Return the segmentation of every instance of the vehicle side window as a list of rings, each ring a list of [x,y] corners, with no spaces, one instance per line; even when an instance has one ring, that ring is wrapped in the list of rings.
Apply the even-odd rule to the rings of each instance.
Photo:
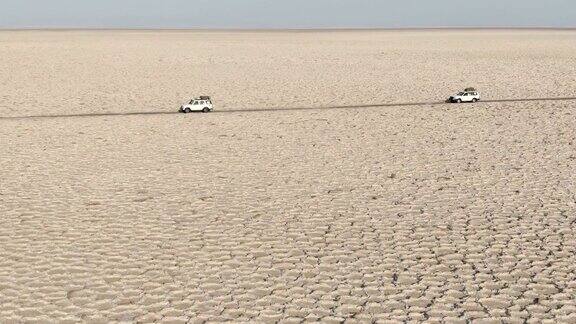
[[[198,105],[199,104],[198,101],[194,101],[194,105]]]

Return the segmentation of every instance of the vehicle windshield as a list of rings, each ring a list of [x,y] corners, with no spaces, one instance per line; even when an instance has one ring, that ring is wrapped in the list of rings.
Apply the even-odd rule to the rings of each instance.
[[[457,95],[461,96],[465,94],[464,92],[459,92]]]
[[[194,100],[192,100],[188,103],[191,104],[195,103],[194,102]]]

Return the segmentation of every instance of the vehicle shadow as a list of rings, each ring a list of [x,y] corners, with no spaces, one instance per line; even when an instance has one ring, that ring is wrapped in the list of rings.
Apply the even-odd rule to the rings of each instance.
[[[308,111],[327,110],[350,109],[358,109],[388,107],[399,107],[449,105],[446,101],[432,101],[430,102],[394,103],[353,105],[306,107],[281,107],[259,108],[216,110],[209,114],[214,114],[260,112],[291,111]],[[120,116],[139,116],[162,115],[168,115],[181,114],[176,111],[144,111],[142,112],[119,112],[72,114],[54,114],[38,115],[16,116],[0,116],[0,120],[38,119],[67,118],[99,117]],[[477,105],[484,103],[528,102],[541,101],[539,102],[554,101],[576,101],[576,97],[554,97],[552,98],[527,98],[505,99],[483,100],[474,104]],[[467,103],[463,103],[459,105],[465,105]],[[449,104],[452,105],[457,105],[459,104]]]

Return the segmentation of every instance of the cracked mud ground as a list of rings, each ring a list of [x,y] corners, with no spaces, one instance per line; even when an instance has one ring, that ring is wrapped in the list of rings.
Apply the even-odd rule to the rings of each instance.
[[[298,323],[303,321],[342,322],[404,321],[421,322],[576,322],[576,102],[558,101],[301,111],[276,111],[203,114],[0,120],[0,150],[0,322],[154,322],[179,323],[213,321]]]

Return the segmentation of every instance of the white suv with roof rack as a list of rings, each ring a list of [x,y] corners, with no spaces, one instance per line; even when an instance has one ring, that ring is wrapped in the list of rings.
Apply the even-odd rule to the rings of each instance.
[[[449,97],[447,101],[448,102],[454,103],[471,102],[476,102],[480,100],[480,93],[475,90],[477,89],[471,88],[467,88],[462,92],[460,92],[455,95]]]
[[[184,113],[197,112],[202,112],[206,113],[212,111],[213,111],[213,105],[210,97],[208,96],[200,96],[200,97],[193,99],[187,104],[181,106],[179,110],[179,111]]]

